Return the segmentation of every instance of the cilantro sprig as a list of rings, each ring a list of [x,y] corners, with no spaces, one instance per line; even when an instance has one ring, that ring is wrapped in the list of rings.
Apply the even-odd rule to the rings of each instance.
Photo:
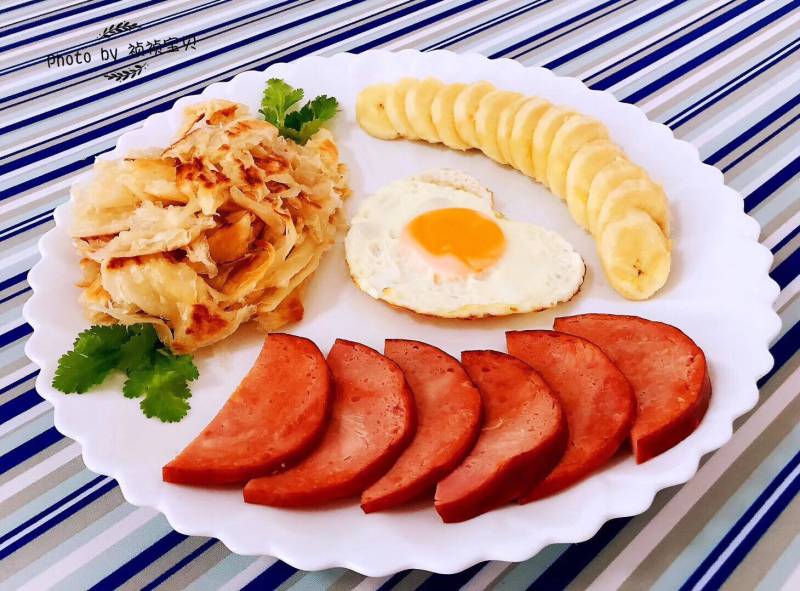
[[[338,102],[335,98],[321,95],[308,102],[298,109],[292,110],[304,98],[304,91],[293,87],[281,79],[273,78],[268,80],[267,85],[263,93],[260,111],[266,120],[277,127],[281,135],[300,144],[305,144],[322,126],[324,122],[333,118],[338,110]]]
[[[185,416],[190,408],[188,400],[191,395],[188,383],[198,378],[199,374],[191,356],[174,354],[160,342],[151,324],[95,326],[80,333],[74,342],[73,349],[60,357],[52,386],[63,392],[81,394],[101,383],[115,370],[123,372],[127,375],[123,390],[124,397],[140,399],[140,408],[148,418],[157,418],[164,422],[177,422]]]

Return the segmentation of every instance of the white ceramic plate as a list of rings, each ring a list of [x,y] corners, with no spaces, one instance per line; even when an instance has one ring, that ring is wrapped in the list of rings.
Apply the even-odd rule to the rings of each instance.
[[[367,517],[353,501],[318,510],[285,510],[243,504],[239,488],[207,490],[162,483],[161,468],[211,420],[255,359],[263,337],[250,328],[196,356],[202,378],[193,386],[192,411],[179,425],[145,419],[134,401],[121,397],[117,380],[85,395],[62,395],[50,386],[57,360],[87,323],[77,302],[78,259],[68,239],[69,203],[56,209],[57,226],[40,240],[42,259],[28,276],[34,292],[23,313],[34,329],[25,351],[41,369],[36,389],[55,406],[55,427],[81,444],[85,463],[93,471],[115,477],[129,503],[157,508],[180,533],[218,537],[235,553],[275,556],[298,568],[312,570],[341,566],[369,575],[383,575],[411,567],[453,573],[485,559],[519,561],[529,558],[548,544],[586,541],[609,519],[637,514],[647,509],[657,491],[686,481],[694,474],[702,455],[721,446],[731,437],[733,421],[754,406],[758,397],[756,382],[773,364],[767,346],[780,327],[772,306],[779,288],[767,275],[773,256],[757,242],[759,224],[743,213],[742,197],[724,185],[721,172],[700,162],[695,147],[675,139],[668,128],[649,121],[637,107],[617,102],[611,94],[589,90],[577,80],[558,77],[543,68],[526,68],[516,62],[445,52],[410,52],[314,57],[238,75],[229,83],[211,85],[200,95],[180,99],[170,111],[150,116],[142,127],[122,135],[110,157],[120,157],[132,148],[168,145],[185,105],[214,97],[244,102],[255,112],[267,77],[280,77],[304,89],[309,97],[324,93],[337,97],[342,107],[333,127],[344,161],[350,166],[353,195],[347,206],[349,215],[372,192],[390,181],[436,167],[454,167],[470,172],[495,192],[497,208],[511,218],[538,223],[562,233],[584,257],[589,271],[582,291],[572,302],[549,312],[481,321],[438,321],[400,312],[367,297],[348,280],[341,242],[325,256],[307,294],[306,318],[289,330],[313,339],[325,353],[338,336],[381,348],[386,337],[412,338],[430,342],[457,356],[462,349],[504,348],[504,329],[551,328],[554,316],[590,312],[635,314],[679,326],[703,348],[709,360],[714,392],[708,412],[698,430],[673,449],[638,467],[628,454],[581,483],[553,497],[523,506],[510,506],[459,524],[443,525],[428,502]],[[542,96],[602,120],[625,151],[667,189],[674,221],[673,270],[667,286],[652,301],[628,302],[611,290],[602,275],[592,240],[572,221],[563,203],[531,180],[476,153],[462,154],[441,147],[406,141],[385,142],[368,137],[353,120],[357,90],[370,83],[397,79],[402,75],[435,76],[448,81],[490,80],[499,87]]]

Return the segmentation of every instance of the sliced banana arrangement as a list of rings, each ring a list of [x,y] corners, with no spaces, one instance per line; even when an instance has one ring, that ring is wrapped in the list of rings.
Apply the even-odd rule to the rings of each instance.
[[[485,81],[447,84],[433,78],[404,78],[394,83],[381,83],[364,88],[358,95],[356,106],[357,121],[366,132],[380,139],[421,139],[431,143],[442,143],[456,150],[478,149],[498,163],[507,164],[543,184],[565,202],[573,219],[594,237],[604,272],[611,286],[627,299],[640,300],[652,297],[668,280],[671,262],[671,249],[668,202],[664,191],[610,139],[608,130],[601,122],[540,98],[500,89]]]

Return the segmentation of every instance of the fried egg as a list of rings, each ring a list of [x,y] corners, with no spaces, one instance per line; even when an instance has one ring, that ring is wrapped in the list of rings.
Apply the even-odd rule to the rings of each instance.
[[[583,260],[567,241],[553,231],[531,224],[506,219],[493,208],[492,193],[471,176],[457,171],[442,170],[390,183],[365,200],[353,218],[345,242],[346,258],[352,278],[358,287],[373,298],[422,314],[448,318],[468,318],[505,315],[546,309],[568,300],[580,289],[585,271]]]

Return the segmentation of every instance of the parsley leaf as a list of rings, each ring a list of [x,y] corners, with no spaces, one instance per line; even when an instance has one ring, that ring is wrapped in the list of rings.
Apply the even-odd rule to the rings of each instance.
[[[145,415],[149,418],[157,417],[163,422],[178,422],[187,414],[190,409],[190,404],[184,399],[173,394],[162,391],[155,391],[155,393],[147,397],[140,402],[140,407]],[[190,395],[187,388],[187,394],[186,399]]]
[[[74,342],[72,351],[65,354],[59,359],[58,366],[52,382],[53,387],[65,393],[84,393],[93,386],[100,384],[117,365],[120,358],[120,348],[127,338],[127,332],[124,326],[118,325],[109,326],[95,326],[80,333]]]
[[[272,78],[268,80],[267,85],[263,92],[260,112],[263,114],[265,119],[280,129],[284,124],[284,118],[287,111],[304,97],[303,89],[295,89],[281,79]]]
[[[156,417],[165,422],[176,422],[183,418],[191,407],[187,400],[191,395],[186,381],[198,378],[198,371],[188,355],[178,356],[159,351],[152,366],[133,370],[130,374],[123,388],[123,394],[129,398],[141,398],[140,407],[147,417]]]
[[[173,354],[165,352],[161,352],[164,356],[168,357],[173,371],[182,377],[187,381],[191,381],[195,380],[200,376],[197,368],[194,364],[191,355],[181,355],[177,356]]]
[[[326,120],[333,118],[336,114],[338,110],[338,103],[337,99],[324,95],[320,95],[314,99],[309,103],[314,113],[316,118]]]
[[[277,127],[281,135],[300,144],[305,144],[322,126],[324,122],[334,117],[338,108],[338,102],[335,98],[321,95],[310,101],[297,110],[288,111],[303,98],[303,89],[295,89],[282,80],[273,78],[269,80],[263,94],[260,111],[266,120]]]
[[[146,417],[154,417],[166,422],[175,422],[184,417],[190,408],[188,398],[192,396],[187,383],[200,377],[191,355],[175,355],[160,342],[152,324],[138,324],[127,327],[121,325],[95,326],[81,333],[75,341],[73,350],[62,356],[52,386],[62,391],[83,393],[93,386],[99,384],[115,369],[127,373],[127,379],[123,387],[123,394],[129,398],[142,398],[140,406]]]
[[[152,365],[154,353],[159,343],[155,330],[151,324],[140,324],[132,326],[129,330],[129,339],[122,346],[120,352],[120,359],[117,365],[118,369],[128,373],[138,368]]]

